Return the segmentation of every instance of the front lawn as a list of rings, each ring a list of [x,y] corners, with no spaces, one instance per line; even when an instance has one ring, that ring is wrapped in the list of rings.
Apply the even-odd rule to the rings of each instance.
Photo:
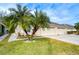
[[[0,54],[3,55],[49,55],[51,54],[56,55],[54,54],[59,55],[64,54],[68,55],[69,53],[69,55],[74,54],[79,54],[79,46],[68,43],[62,42],[54,39],[44,38],[39,38],[32,40],[35,42],[26,42],[22,40],[19,40],[7,43],[3,42],[0,42]]]

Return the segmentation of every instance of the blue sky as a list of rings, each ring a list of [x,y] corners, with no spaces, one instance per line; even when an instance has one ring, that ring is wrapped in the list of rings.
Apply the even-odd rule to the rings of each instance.
[[[28,8],[32,10],[32,13],[35,9],[36,8],[39,10],[41,10],[47,13],[47,15],[51,18],[49,19],[53,22],[56,22],[62,24],[67,24],[74,25],[74,23],[79,22],[79,4],[77,3],[68,3],[70,4],[66,3],[68,4],[64,3],[39,3],[35,4],[33,3],[25,4],[25,3],[21,5],[26,5]],[[8,4],[0,4],[0,10],[5,10],[3,11],[7,10],[8,13],[8,8],[13,8],[11,7],[16,8],[16,4],[11,3],[13,4],[10,3]]]

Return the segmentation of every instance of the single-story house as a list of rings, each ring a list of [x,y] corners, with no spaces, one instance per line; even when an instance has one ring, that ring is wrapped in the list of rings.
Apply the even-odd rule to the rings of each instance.
[[[66,24],[61,24],[55,23],[51,23],[50,25],[49,23],[49,28],[41,29],[41,28],[37,31],[36,35],[42,36],[47,35],[60,35],[67,34],[67,31],[75,31],[75,30],[74,26]]]
[[[54,35],[67,34],[67,31],[75,31],[74,26],[66,24],[60,24],[56,23],[52,22],[54,23],[49,24],[49,28],[41,29],[41,28],[37,31],[35,35],[39,36],[50,35]],[[15,33],[20,33],[22,35],[26,35],[22,28],[19,26],[17,26],[16,30],[15,28]],[[5,30],[4,29],[3,31],[1,26],[0,29],[1,27],[0,32],[2,33],[3,32],[4,34]]]

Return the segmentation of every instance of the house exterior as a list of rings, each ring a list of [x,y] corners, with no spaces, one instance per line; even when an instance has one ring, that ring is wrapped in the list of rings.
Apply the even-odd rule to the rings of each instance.
[[[51,23],[50,25],[49,23],[49,28],[43,28],[45,29],[40,28],[36,33],[36,34],[34,35],[39,36],[52,35],[62,35],[65,34],[63,35],[67,34],[67,31],[75,31],[75,28],[73,26],[66,24],[61,24],[55,23]],[[24,35],[25,37],[26,34],[23,30],[21,26],[18,25],[16,29],[15,28],[15,33],[19,33],[20,35]],[[32,29],[31,32],[28,33],[32,33]]]
[[[52,35],[63,35],[67,34],[67,31],[75,31],[75,28],[72,26],[67,24],[63,24],[51,23],[50,25],[49,23],[49,28],[41,29],[41,28],[37,31],[36,35],[39,36]]]
[[[0,36],[4,34],[4,31],[5,29],[3,25],[0,25]]]
[[[39,36],[52,35],[60,35],[67,34],[67,31],[75,31],[74,27],[70,25],[66,24],[61,24],[55,23],[51,23],[50,25],[49,23],[49,28],[43,28],[45,29],[40,28],[36,33],[36,34],[34,35]],[[26,35],[26,34],[23,30],[21,26],[18,25],[16,29],[15,30],[16,35],[18,33],[21,35]],[[1,31],[0,29],[0,31],[4,33],[5,32],[6,33],[5,29],[4,31]],[[29,32],[32,33],[32,32],[33,31]],[[0,28],[2,29],[1,26]]]
[[[67,31],[75,31],[74,27],[66,24],[62,24],[52,23],[53,24],[49,24],[49,28],[43,28],[45,29],[40,28],[36,33],[35,36],[47,36],[52,35],[50,36],[55,35],[63,35],[67,34]],[[15,30],[15,33],[12,33],[9,39],[9,42],[14,41],[17,39],[18,35],[19,34],[25,36],[26,36],[26,34],[23,30],[21,26],[18,25]],[[1,25],[0,26],[0,35],[7,34],[7,32],[6,28]],[[28,33],[32,33],[32,29],[31,32]]]

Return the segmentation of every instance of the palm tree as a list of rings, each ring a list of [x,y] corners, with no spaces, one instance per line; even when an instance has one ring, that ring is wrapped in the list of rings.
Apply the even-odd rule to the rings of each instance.
[[[24,22],[28,21],[25,19],[28,19],[27,15],[28,16],[29,16],[30,10],[27,10],[29,9],[25,6],[22,7],[20,4],[17,4],[17,8],[16,9],[14,8],[9,8],[10,11],[15,14],[16,17],[18,21],[18,24],[22,26],[22,27],[26,24]]]
[[[48,28],[49,26],[50,21],[49,18],[46,13],[45,13],[41,11],[38,11],[36,8],[36,12],[35,10],[34,14],[31,15],[31,19],[33,19],[29,22],[31,22],[31,25],[33,29],[31,36],[32,37],[33,37],[39,28],[45,29],[43,28]]]
[[[15,15],[15,17],[18,23],[17,25],[20,25],[23,29],[29,38],[28,29],[29,31],[30,27],[29,22],[30,24],[29,19],[30,21],[30,15],[29,17],[30,13],[30,9],[29,11],[28,8],[26,6],[22,6],[19,4],[17,4],[17,8],[9,8],[10,12]]]
[[[7,29],[9,34],[16,32],[15,31],[15,29],[17,25],[17,21],[15,17],[13,16],[15,15],[6,15],[8,16],[4,16],[3,20],[2,24],[3,23],[6,29]]]
[[[14,8],[10,8],[8,9],[12,12],[11,13],[15,15],[15,19],[17,20],[18,25],[20,25],[23,29],[27,35],[28,39],[31,40],[29,39],[33,37],[39,28],[47,28],[50,21],[49,22],[49,18],[46,13],[45,13],[41,11],[36,10],[33,15],[32,13],[31,15],[30,10],[27,10],[29,9],[25,6],[22,7],[21,5],[17,4],[17,8],[16,9]],[[33,30],[31,36],[31,37],[29,35],[28,31],[29,29],[30,31],[32,26]]]

